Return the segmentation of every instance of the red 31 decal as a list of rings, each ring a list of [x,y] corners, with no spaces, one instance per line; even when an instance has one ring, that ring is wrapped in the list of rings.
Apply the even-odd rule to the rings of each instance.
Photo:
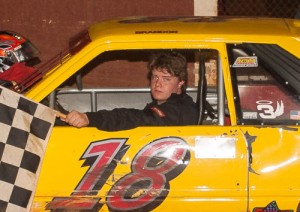
[[[133,210],[138,209],[142,211],[148,211],[158,206],[167,197],[169,189],[169,181],[179,175],[186,167],[189,161],[190,155],[187,145],[183,139],[172,137],[158,139],[150,143],[143,148],[141,150],[134,158],[131,165],[131,172],[120,179],[116,182],[107,195],[107,204],[110,210]]]

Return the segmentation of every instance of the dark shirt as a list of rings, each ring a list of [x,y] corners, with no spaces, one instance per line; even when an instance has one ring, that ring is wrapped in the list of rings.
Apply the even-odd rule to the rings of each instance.
[[[131,129],[140,126],[172,126],[193,125],[197,123],[197,112],[196,105],[191,97],[186,94],[172,94],[169,99],[165,102],[159,105],[154,101],[146,105],[146,107],[142,110],[137,109],[119,108],[114,109],[109,111],[107,110],[100,110],[96,112],[87,112],[90,127],[96,127],[99,129],[107,131],[114,131]]]

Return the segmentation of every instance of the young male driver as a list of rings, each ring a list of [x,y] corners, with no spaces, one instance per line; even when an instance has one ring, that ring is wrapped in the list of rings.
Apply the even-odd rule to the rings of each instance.
[[[196,106],[191,97],[186,94],[187,78],[187,63],[185,57],[179,53],[171,52],[166,53],[159,53],[152,56],[148,64],[149,73],[147,74],[150,81],[151,93],[153,100],[151,103],[147,104],[143,110],[126,108],[117,108],[110,111],[106,110],[102,110],[94,112],[81,113],[77,111],[72,111],[65,117],[65,122],[72,126],[79,128],[89,126],[108,131],[113,131],[131,129],[140,126],[161,126],[192,125],[197,123],[197,111]]]

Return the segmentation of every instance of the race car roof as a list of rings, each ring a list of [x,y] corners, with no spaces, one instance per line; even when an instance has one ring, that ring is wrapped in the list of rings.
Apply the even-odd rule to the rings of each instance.
[[[129,36],[138,35],[157,35],[161,37],[163,35],[167,37],[176,34],[176,36],[181,35],[190,36],[195,39],[218,40],[241,40],[245,41],[245,38],[250,37],[255,38],[255,36],[263,36],[272,37],[277,36],[300,38],[300,19],[264,18],[259,17],[255,18],[251,18],[241,17],[237,18],[231,17],[199,17],[193,16],[191,17],[132,17],[108,20],[103,21],[93,25],[89,29],[92,40],[96,39],[105,35],[131,35]],[[265,38],[261,38],[262,41]]]
[[[178,42],[182,41],[194,42],[192,41],[209,42],[240,43],[256,43],[275,44],[287,49],[293,54],[300,58],[300,48],[298,48],[300,37],[300,20],[296,19],[271,18],[253,17],[202,17],[192,16],[190,17],[131,17],[107,20],[91,25],[88,29],[91,40],[95,43],[99,40],[106,43],[127,41],[126,42],[145,42],[157,41],[161,42],[168,41],[174,41]]]

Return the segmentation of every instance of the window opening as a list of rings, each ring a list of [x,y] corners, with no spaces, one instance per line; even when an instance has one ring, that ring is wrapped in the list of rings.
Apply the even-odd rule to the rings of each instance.
[[[300,87],[298,80],[300,77],[300,63],[299,59],[287,51],[276,45],[264,44],[248,44],[228,45],[231,72],[235,95],[235,102],[237,110],[237,116],[238,124],[258,124],[262,125],[287,124],[294,124],[298,125],[300,118],[300,104],[299,99]]]

